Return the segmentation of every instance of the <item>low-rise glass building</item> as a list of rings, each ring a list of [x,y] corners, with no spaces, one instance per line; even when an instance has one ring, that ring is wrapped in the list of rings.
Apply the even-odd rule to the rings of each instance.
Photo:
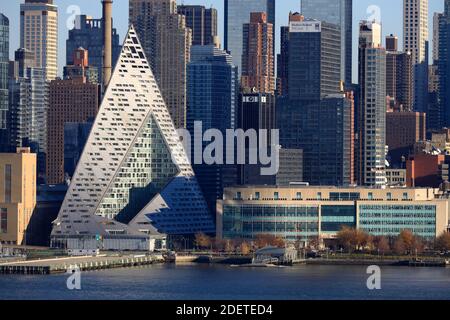
[[[448,214],[449,207],[447,199],[440,199],[438,189],[409,189],[405,188],[385,189],[361,188],[311,187],[307,186],[273,187],[241,187],[225,189],[223,200],[218,200],[217,209],[217,237],[228,239],[236,238],[253,239],[261,234],[271,234],[282,238],[289,242],[306,241],[313,239],[332,239],[345,226],[361,229],[372,235],[394,236],[407,229],[424,238],[432,239],[438,236],[447,229],[449,223]]]

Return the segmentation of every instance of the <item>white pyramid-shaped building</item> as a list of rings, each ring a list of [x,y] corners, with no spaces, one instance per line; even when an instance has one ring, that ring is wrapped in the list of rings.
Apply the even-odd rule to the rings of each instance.
[[[122,50],[102,103],[58,216],[54,223],[51,238],[52,246],[73,249],[147,249],[151,238],[157,238],[160,234],[177,235],[193,234],[199,232],[214,233],[214,225],[184,149],[181,143],[135,31],[131,25],[126,38]]]

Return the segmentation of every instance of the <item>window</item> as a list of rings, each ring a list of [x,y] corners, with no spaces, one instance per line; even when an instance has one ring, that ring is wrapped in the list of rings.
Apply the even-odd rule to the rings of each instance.
[[[255,200],[259,200],[260,198],[260,192],[255,192]]]
[[[368,194],[368,200],[373,200],[373,194],[374,193],[370,192]]]
[[[404,192],[406,193],[403,193],[403,200],[408,200],[408,193]]]
[[[322,200],[322,194],[323,193],[319,192],[317,194],[317,200]]]
[[[5,208],[1,208],[0,211],[0,232],[3,233],[7,233],[7,209]]]
[[[392,200],[392,195],[389,191],[389,193],[387,193],[387,200]]]
[[[296,195],[296,200],[301,200],[302,198],[302,193],[301,192],[297,192]]]
[[[239,200],[243,199],[242,198],[241,192],[236,192],[236,194],[235,198]]]
[[[278,192],[274,192],[274,200],[279,200],[279,193]]]
[[[4,175],[5,179],[5,202],[7,203],[11,203],[12,199],[11,201],[11,166],[10,164],[6,164],[5,167],[5,171]]]

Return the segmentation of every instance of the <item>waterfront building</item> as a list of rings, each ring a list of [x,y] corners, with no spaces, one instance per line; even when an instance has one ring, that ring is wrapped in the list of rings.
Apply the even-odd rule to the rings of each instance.
[[[8,152],[10,147],[9,140],[8,124],[9,96],[8,86],[9,78],[9,19],[4,15],[0,13],[0,152]]]
[[[246,0],[245,5],[243,5],[241,0],[224,0],[224,49],[231,53],[233,60],[233,64],[238,67],[239,75],[241,75],[242,67],[243,43],[243,25],[250,22],[250,13],[255,12],[265,12],[267,15],[267,22],[273,25],[273,41],[275,41],[275,30],[276,26],[275,21],[275,0]],[[271,48],[275,48],[274,43]]]
[[[64,183],[65,179],[64,162],[64,125],[68,122],[87,122],[88,120],[96,117],[98,110],[100,98],[100,88],[99,84],[93,83],[89,83],[85,77],[72,78],[74,79],[55,80],[50,83],[49,98],[49,107],[47,119],[48,128],[47,129],[47,156],[46,160],[47,184],[57,184]]]
[[[353,21],[353,0],[301,0],[301,13],[307,18],[311,18],[337,25],[340,27],[341,45],[343,48],[341,51],[341,80],[345,82],[346,87],[352,84],[352,47],[353,43],[352,39]]]
[[[440,190],[432,189],[390,188],[386,189],[355,187],[349,188],[294,186],[284,187],[253,186],[226,188],[223,200],[218,201],[216,233],[219,239],[244,239],[253,240],[259,235],[269,234],[280,237],[289,243],[319,241],[335,238],[343,226],[360,229],[374,236],[396,236],[403,230],[410,230],[415,234],[431,241],[446,231],[449,223],[448,214],[449,204],[448,199],[437,199]]]
[[[186,26],[192,30],[192,45],[214,45],[219,47],[218,28],[218,14],[216,8],[211,8],[207,9],[205,6],[195,5],[177,5],[177,13],[184,15],[186,20]]]
[[[20,47],[30,50],[34,55],[34,67],[43,69],[47,81],[53,80],[57,77],[58,71],[58,7],[53,4],[53,0],[25,0],[25,3],[20,4]]]
[[[264,12],[252,12],[250,15],[250,22],[243,25],[243,51],[242,58],[241,87],[245,89],[263,93],[275,93],[274,58],[274,52],[273,25],[267,22],[267,14]]]
[[[226,52],[212,45],[206,46],[191,46],[191,60],[187,68],[188,82],[187,95],[187,120],[186,125],[193,139],[195,132],[195,122],[201,122],[202,128],[202,135],[208,129],[218,129],[225,137],[227,129],[236,129],[236,109],[239,87],[237,67],[233,64],[231,56]],[[236,178],[232,177],[235,167],[222,164],[216,164],[194,163],[194,145],[192,142],[191,160],[195,174],[213,216],[214,217],[216,200],[222,197],[224,186],[236,184]],[[204,142],[202,150],[210,143]]]
[[[193,235],[199,232],[214,233],[214,224],[186,153],[177,133],[156,81],[134,28],[131,26],[125,39],[120,56],[84,149],[58,216],[55,221],[51,236],[51,247],[63,247],[69,249],[139,250],[149,250],[162,235]]]
[[[190,49],[192,41],[192,34],[191,29],[187,27],[185,16],[177,13],[177,5],[175,0],[130,0],[129,14],[130,22],[135,27],[141,41],[147,57],[149,57],[149,62],[171,116],[176,128],[184,128],[186,119],[186,94],[187,64],[190,59]]]
[[[359,103],[357,115],[358,115],[357,158],[357,180],[359,185],[374,186],[383,186],[386,182],[385,170],[386,162],[386,77],[386,51],[381,45],[381,25],[375,22],[361,21],[359,27]]]
[[[9,114],[8,118],[9,124],[10,148],[25,147],[30,147],[32,152],[37,154],[37,170],[39,181],[45,180],[45,162],[47,147],[47,126],[48,92],[49,89],[44,70],[41,68],[32,67],[34,61],[31,57],[32,53],[25,49],[20,49],[16,51],[14,66],[15,71],[11,76],[9,83]]]
[[[398,167],[403,167],[406,160],[413,149],[415,143],[426,140],[426,114],[417,112],[386,112],[386,143],[389,148],[389,161],[391,166]]]
[[[68,66],[75,65],[74,60],[74,53],[79,47],[83,48],[89,52],[89,65],[97,70],[98,74],[98,83],[102,83],[103,75],[103,52],[104,50],[103,19],[95,19],[89,16],[83,15],[79,15],[75,17],[74,29],[69,30],[68,37],[66,41],[66,65]],[[112,30],[112,54],[113,68],[119,56],[121,48],[118,32],[114,27]]]
[[[425,112],[427,105],[427,84],[428,78],[427,74],[428,70],[428,35],[429,31],[428,20],[428,0],[403,0],[403,42],[404,52],[410,52],[412,56],[414,71],[414,111]]]
[[[16,153],[0,153],[0,179],[2,182],[0,185],[0,243],[7,244],[22,245],[26,244],[28,225],[36,205],[36,154],[31,153],[29,148],[17,148]]]

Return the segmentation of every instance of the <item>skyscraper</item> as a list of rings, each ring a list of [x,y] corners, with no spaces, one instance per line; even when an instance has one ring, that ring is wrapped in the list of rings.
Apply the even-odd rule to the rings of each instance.
[[[443,14],[444,13],[439,13],[435,12],[433,15],[433,42],[433,48],[432,52],[433,64],[437,64],[437,63],[439,59],[439,29],[440,19],[442,18]]]
[[[381,25],[375,22],[361,21],[359,28],[359,81],[360,89],[359,98],[360,102],[358,114],[359,122],[357,165],[358,181],[360,185],[378,186],[385,185],[386,181],[385,171],[386,133],[386,54],[385,50],[381,45]]]
[[[185,126],[186,110],[186,66],[190,59],[190,49],[192,41],[192,32],[186,25],[186,21],[185,16],[177,13],[177,6],[175,0],[130,0],[130,6],[129,11],[130,23],[134,25],[144,48],[146,54],[150,59],[150,64],[162,94],[176,127],[181,128]]]
[[[8,94],[9,52],[9,19],[4,15],[0,13],[0,152],[8,152],[9,150],[8,116],[8,99],[9,92]]]
[[[25,0],[25,3],[20,5],[20,47],[25,48],[34,53],[35,61],[34,67],[43,68],[47,80],[52,80],[57,77],[58,69],[58,10],[57,6],[53,4],[53,0]]]
[[[217,10],[213,8],[206,9],[204,6],[194,5],[178,5],[177,8],[177,12],[185,16],[186,20],[186,26],[192,30],[192,45],[214,45],[219,43],[218,35],[217,17],[218,18]]]
[[[243,25],[243,49],[242,60],[241,83],[242,88],[252,89],[257,92],[266,93],[274,93],[275,89],[274,62],[274,56],[273,25],[267,22],[267,14],[264,12],[252,12],[250,15],[250,22]]]
[[[438,93],[439,91],[439,118],[439,127],[446,127],[450,126],[450,50],[448,49],[450,44],[450,0],[445,0],[445,10],[439,21],[439,58],[438,62],[439,88]]]
[[[414,68],[414,107],[415,111],[426,111],[427,105],[427,99],[428,93],[427,89],[428,77],[428,32],[428,0],[403,0],[403,35],[404,39],[403,43],[405,52],[411,52]]]
[[[352,84],[352,34],[353,26],[352,28],[353,18],[353,0],[301,0],[301,13],[307,18],[311,18],[330,23],[340,26],[341,32],[341,43],[343,47],[341,54],[341,80],[345,82],[347,86]]]
[[[284,96],[288,94],[288,83],[289,65],[288,67],[289,59],[289,44],[290,26],[282,26],[280,35],[281,39],[280,48],[280,52],[277,56],[277,95]],[[289,23],[294,22],[300,22],[304,20],[304,16],[297,12],[294,13],[290,12],[289,15]]]
[[[412,55],[408,52],[405,53],[398,51],[398,38],[392,35],[386,37],[386,93],[390,98],[394,99],[397,109],[401,106],[403,110],[412,110],[413,102],[413,74]]]
[[[53,247],[114,250],[149,250],[151,241],[163,233],[171,235],[193,235],[198,232],[213,233],[214,229],[211,217],[189,161],[174,126],[135,30],[131,26],[122,47],[122,51],[96,118],[52,232],[51,238]]]
[[[43,68],[32,67],[34,60],[31,52],[25,49],[17,49],[15,55],[15,63],[17,71],[10,80],[9,85],[9,122],[10,140],[11,148],[22,147],[30,147],[33,153],[37,153],[37,170],[39,178],[44,178],[45,172],[45,157],[47,146],[47,121],[48,99],[48,82],[46,81],[45,72]]]
[[[212,45],[206,46],[191,46],[191,61],[188,65],[187,112],[187,128],[193,138],[195,131],[195,122],[201,122],[203,133],[207,130],[212,129],[220,130],[225,137],[226,129],[236,129],[236,106],[239,87],[237,72],[237,67],[233,65],[231,56],[224,51],[217,48]],[[191,160],[196,177],[208,203],[211,213],[215,214],[216,201],[222,197],[224,187],[235,184],[232,175],[233,168],[222,164],[200,164],[194,163],[194,155],[192,151]],[[209,143],[204,143],[203,148]]]
[[[276,28],[275,19],[275,0],[246,0],[244,6],[241,0],[224,0],[224,48],[231,53],[233,60],[233,64],[238,67],[239,75],[241,74],[242,66],[243,42],[243,25],[250,22],[250,12],[266,12],[267,16],[267,22],[272,24],[274,33]],[[273,36],[273,41],[275,41],[275,32]],[[272,48],[276,48],[274,44]]]
[[[48,138],[47,143],[47,159],[46,163],[47,173],[47,183],[52,184],[57,184],[64,183],[65,179],[64,164],[64,124],[70,122],[86,122],[97,115],[100,97],[100,86],[96,83],[89,83],[82,71],[80,76],[74,76],[71,78],[63,80],[55,80],[50,83],[49,96],[49,107],[47,119],[47,134]],[[88,64],[88,60],[86,59],[82,64]]]
[[[103,69],[103,26],[102,19],[95,19],[85,15],[81,15],[75,17],[75,25],[73,29],[69,31],[68,39],[66,41],[66,65],[74,65],[73,54],[75,50],[81,47],[85,49],[89,52],[89,64],[97,69],[98,73],[98,83],[102,83]],[[119,40],[119,36],[116,29],[112,28],[112,37],[113,67],[120,53],[121,47]]]

